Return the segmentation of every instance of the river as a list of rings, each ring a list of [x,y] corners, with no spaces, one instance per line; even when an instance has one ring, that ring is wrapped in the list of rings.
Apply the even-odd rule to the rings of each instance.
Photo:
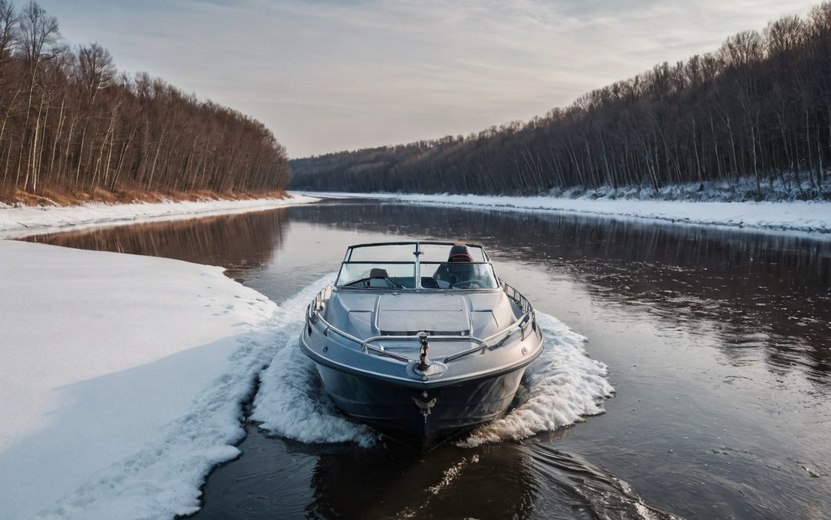
[[[204,507],[193,519],[353,518],[578,518],[831,519],[831,241],[599,218],[416,206],[366,201],[335,201],[270,211],[181,222],[138,225],[35,237],[30,240],[75,247],[161,256],[225,266],[229,275],[280,303],[337,269],[347,245],[360,242],[424,238],[484,243],[500,276],[529,297],[538,312],[553,315],[586,338],[589,356],[607,365],[615,395],[603,403],[606,412],[564,429],[519,440],[466,448],[448,444],[421,456],[383,442],[367,449],[353,444],[306,444],[270,435],[249,420],[241,457],[214,470],[204,488]]]

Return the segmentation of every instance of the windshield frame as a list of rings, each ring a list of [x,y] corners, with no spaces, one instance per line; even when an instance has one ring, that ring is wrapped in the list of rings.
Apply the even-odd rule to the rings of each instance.
[[[501,288],[501,283],[488,256],[481,244],[437,241],[394,241],[357,244],[348,247],[333,286],[339,289],[356,290],[379,289],[413,291],[438,291],[455,290],[492,291]],[[485,271],[487,287],[444,287],[440,285],[431,272],[426,276],[436,282],[435,286],[425,287],[422,271],[422,257],[425,252],[425,246],[437,246],[451,248],[458,245],[465,245],[475,261],[456,263],[463,265],[487,266]],[[371,286],[368,281],[363,287],[356,287],[351,285],[371,278],[353,279],[347,276],[351,266],[362,265],[370,266],[375,263],[379,267],[386,265],[410,265],[414,274],[413,282],[405,285],[391,275],[387,280],[391,280],[387,287]],[[374,249],[380,252],[385,247],[389,250],[397,246],[411,246],[400,248],[406,256],[412,256],[411,260],[404,259],[382,258],[375,260],[367,260],[360,253],[370,252]],[[430,260],[423,260],[424,268],[431,267],[434,271],[438,265],[451,265],[453,262]],[[473,271],[479,271],[478,267]]]

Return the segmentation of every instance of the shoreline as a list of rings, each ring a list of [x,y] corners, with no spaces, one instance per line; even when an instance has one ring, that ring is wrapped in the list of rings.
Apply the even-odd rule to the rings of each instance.
[[[0,206],[0,240],[21,238],[33,235],[87,229],[99,227],[111,227],[141,223],[181,220],[200,217],[271,210],[295,205],[317,202],[318,198],[295,194],[287,194],[282,198],[234,199],[211,200],[117,203],[93,202],[67,206]]]
[[[236,191],[220,192],[209,190],[179,191],[175,190],[145,191],[123,189],[109,190],[102,188],[96,188],[89,192],[83,191],[71,192],[65,192],[48,189],[39,194],[18,189],[11,193],[0,193],[0,207],[8,206],[17,207],[63,207],[94,203],[120,204],[195,201],[220,200],[246,200],[262,198],[285,198],[289,197],[287,190],[272,190],[259,192],[249,191]]]
[[[565,214],[588,218],[622,219],[634,222],[689,226],[726,231],[761,233],[776,236],[805,238],[831,242],[831,203],[823,201],[737,202],[614,199],[575,199],[546,196],[482,196],[478,195],[365,193],[324,192],[298,191],[297,194],[324,199],[360,198],[391,202],[413,203],[443,207],[454,207],[485,211],[504,211],[541,214]]]
[[[0,203],[0,240],[21,238],[32,235],[143,223],[182,220],[201,217],[271,210],[294,205],[317,202],[323,199],[367,199],[383,202],[406,203],[444,207],[454,207],[482,211],[499,211],[540,214],[562,214],[588,218],[614,219],[668,226],[677,225],[707,229],[826,241],[831,241],[831,203],[818,201],[744,202],[563,198],[546,196],[521,197],[501,196],[323,192],[286,192],[278,198],[233,199],[116,203],[94,202],[65,206],[8,206]]]

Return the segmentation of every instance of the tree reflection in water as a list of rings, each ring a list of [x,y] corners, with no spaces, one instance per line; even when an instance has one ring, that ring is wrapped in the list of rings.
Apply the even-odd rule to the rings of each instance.
[[[229,270],[228,275],[234,278],[239,272],[269,264],[282,242],[282,229],[286,221],[285,208],[274,210],[236,215],[219,216],[180,221],[150,223],[41,235],[27,238],[28,241],[85,249],[164,257],[198,263],[222,266]]]

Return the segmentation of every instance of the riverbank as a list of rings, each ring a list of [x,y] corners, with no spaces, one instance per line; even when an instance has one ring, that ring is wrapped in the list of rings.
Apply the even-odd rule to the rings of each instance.
[[[270,198],[239,200],[225,200],[169,201],[150,203],[136,203],[114,204],[97,202],[66,206],[11,206],[0,204],[0,239],[12,239],[30,235],[107,226],[125,225],[143,222],[164,221],[187,219],[196,217],[270,210],[291,205],[315,202],[317,198],[295,194],[287,194],[286,198]]]
[[[364,198],[431,205],[539,213],[549,212],[684,225],[688,225],[726,229],[736,229],[780,235],[794,235],[831,241],[831,202],[803,201],[775,202],[725,202],[661,200],[566,198],[547,196],[531,196],[527,197],[433,194],[344,193],[338,192],[299,192],[304,195],[320,198]]]
[[[275,190],[262,192],[244,191],[228,191],[220,192],[209,190],[195,190],[187,191],[169,190],[149,191],[133,189],[123,189],[109,190],[101,188],[96,188],[90,191],[73,191],[46,189],[40,194],[19,189],[9,192],[0,193],[0,208],[4,205],[15,206],[68,206],[92,203],[123,204],[136,203],[152,203],[174,201],[239,200],[264,199],[279,199],[289,197],[285,190]]]

